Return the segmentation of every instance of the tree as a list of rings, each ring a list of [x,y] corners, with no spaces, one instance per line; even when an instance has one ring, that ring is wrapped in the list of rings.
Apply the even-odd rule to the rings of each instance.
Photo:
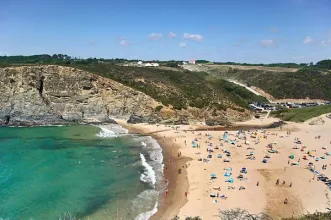
[[[219,216],[221,219],[222,220],[273,220],[271,217],[264,213],[256,214],[250,214],[247,210],[238,208],[234,208],[236,209],[224,210],[220,210],[219,212]]]

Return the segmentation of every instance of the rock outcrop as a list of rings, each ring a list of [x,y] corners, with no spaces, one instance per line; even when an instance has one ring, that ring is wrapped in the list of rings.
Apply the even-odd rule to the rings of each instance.
[[[221,121],[218,115],[225,115],[225,117],[237,120],[244,117],[249,116],[249,112],[240,113],[229,110],[224,112],[210,108],[202,109],[188,107],[187,109],[175,110],[170,106],[164,106],[149,96],[112,80],[77,69],[68,67],[49,65],[42,66],[22,66],[16,67],[0,68],[0,125],[29,125],[62,124],[75,122],[82,123],[114,123],[113,118],[127,119],[129,123],[140,123],[144,122],[151,123],[187,124],[196,121],[202,121],[208,118],[208,124],[213,125],[217,124],[220,125],[224,123],[224,117]]]
[[[162,105],[150,97],[114,81],[79,70],[72,68],[57,66],[25,66],[23,67],[13,67],[0,69],[0,124],[13,125],[59,124],[71,122],[101,123],[108,122],[113,122],[112,117],[128,119],[133,114],[147,117],[151,117],[156,106]]]

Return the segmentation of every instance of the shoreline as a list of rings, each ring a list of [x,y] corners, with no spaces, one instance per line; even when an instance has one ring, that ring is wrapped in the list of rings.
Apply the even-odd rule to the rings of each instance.
[[[173,218],[179,214],[181,208],[186,204],[188,200],[185,196],[185,192],[188,192],[189,188],[188,174],[185,166],[188,162],[192,160],[191,158],[182,156],[178,158],[178,151],[180,147],[171,137],[163,136],[157,133],[154,133],[149,131],[141,125],[129,124],[124,121],[120,120],[115,120],[119,125],[126,129],[131,133],[136,133],[150,136],[156,140],[162,149],[164,169],[164,179],[167,180],[168,186],[167,188],[169,192],[166,196],[165,192],[161,192],[160,195],[158,204],[157,211],[154,215],[149,218],[152,220],[169,220]],[[182,170],[182,174],[178,174],[178,169]]]
[[[163,171],[165,178],[169,180],[169,195],[159,203],[158,211],[150,219],[154,220],[159,219],[171,220],[176,215],[183,219],[194,216],[199,216],[203,219],[219,219],[219,211],[241,208],[253,214],[266,213],[275,219],[300,215],[308,212],[312,213],[316,211],[324,212],[331,202],[329,198],[328,188],[315,178],[307,168],[309,162],[316,164],[319,172],[327,176],[331,176],[330,168],[326,171],[321,169],[322,165],[331,163],[331,153],[319,162],[309,155],[308,151],[312,151],[320,157],[326,154],[327,148],[331,148],[331,140],[327,131],[331,129],[331,120],[322,115],[323,123],[319,124],[301,123],[286,123],[279,127],[270,126],[264,130],[269,119],[264,121],[254,119],[246,122],[240,123],[238,127],[245,129],[244,135],[247,139],[247,144],[237,130],[228,129],[229,140],[235,139],[237,143],[232,144],[222,138],[228,128],[216,127],[206,128],[200,125],[172,125],[128,124],[124,122],[119,124],[130,131],[149,135],[156,139],[162,148],[164,157],[164,164],[169,167],[168,159],[171,158],[171,169]],[[218,154],[224,154],[225,148],[231,151],[230,161],[228,163],[218,158]],[[226,180],[224,169],[232,169],[234,183],[230,184]],[[245,181],[239,181],[238,176],[244,166],[249,171],[244,176]],[[184,170],[180,176],[176,169],[186,163],[190,165]],[[184,158],[189,158],[190,162],[178,158],[177,153],[179,149]],[[270,142],[279,153],[269,152]],[[267,153],[269,158],[267,163],[261,162]],[[303,144],[297,144],[292,140],[299,138]],[[253,151],[254,159],[251,159],[246,155]],[[218,178],[214,180],[210,179],[211,174],[216,174]],[[282,185],[275,184],[277,179],[281,181]],[[193,142],[198,143],[199,148],[193,146]],[[213,148],[212,153],[206,152],[209,148]],[[218,194],[226,198],[212,196]],[[288,198],[289,204],[283,203]],[[186,199],[185,192],[189,192]],[[260,200],[252,203],[256,198]]]

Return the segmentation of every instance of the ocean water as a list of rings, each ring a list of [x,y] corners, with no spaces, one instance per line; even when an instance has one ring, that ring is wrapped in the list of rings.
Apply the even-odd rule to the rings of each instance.
[[[129,219],[143,220],[147,219],[157,211],[159,193],[163,188],[163,159],[160,147],[155,140],[147,136],[129,135],[126,130],[116,125],[95,126],[81,125],[74,126],[42,127],[0,127],[0,219],[14,220],[19,219]]]

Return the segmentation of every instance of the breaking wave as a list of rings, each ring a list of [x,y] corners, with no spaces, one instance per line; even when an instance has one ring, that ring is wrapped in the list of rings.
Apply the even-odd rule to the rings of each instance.
[[[122,135],[126,135],[128,132],[128,130],[121,127],[121,126],[115,124],[112,124],[108,125],[102,125],[98,126],[101,130],[97,135],[98,137],[107,138],[112,138],[117,137]]]
[[[141,153],[140,152],[140,156],[142,163],[142,164],[144,168],[144,172],[141,174],[140,179],[140,180],[144,182],[149,183],[153,186],[151,187],[155,187],[156,180],[156,176],[155,171],[154,171],[152,166],[147,163],[145,158],[143,154]]]
[[[152,210],[148,211],[149,212],[142,213],[137,216],[135,220],[147,220],[152,216],[158,211],[157,206],[158,206],[158,202],[156,202]]]

